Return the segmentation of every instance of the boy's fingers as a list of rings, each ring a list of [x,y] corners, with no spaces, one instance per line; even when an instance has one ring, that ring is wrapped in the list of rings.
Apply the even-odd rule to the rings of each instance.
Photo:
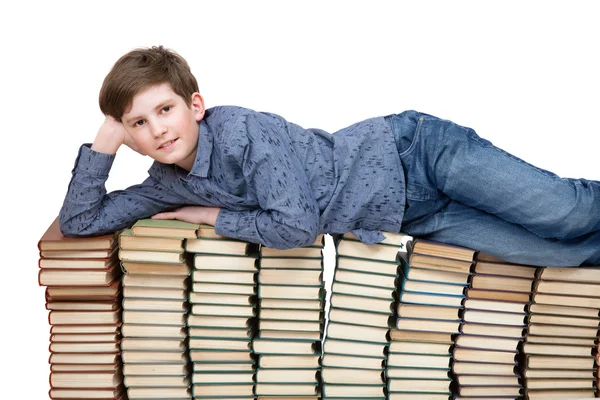
[[[151,219],[176,219],[176,213],[172,212],[162,212],[164,213],[159,213],[152,216]]]

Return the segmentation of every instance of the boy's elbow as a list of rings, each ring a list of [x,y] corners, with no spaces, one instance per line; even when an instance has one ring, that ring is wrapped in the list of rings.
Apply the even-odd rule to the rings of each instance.
[[[85,236],[85,234],[81,228],[83,228],[78,224],[72,223],[72,220],[64,219],[59,217],[59,224],[60,230],[63,235],[67,237],[76,237]]]

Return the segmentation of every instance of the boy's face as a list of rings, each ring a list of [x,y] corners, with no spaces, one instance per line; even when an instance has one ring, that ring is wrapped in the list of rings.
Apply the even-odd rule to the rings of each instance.
[[[203,100],[199,93],[193,93],[189,108],[183,98],[176,94],[168,83],[163,83],[146,88],[135,95],[130,106],[122,116],[121,121],[139,148],[139,151],[162,163],[169,164],[175,164],[190,172],[195,160],[197,150],[199,130],[198,123],[203,118],[205,110]]]

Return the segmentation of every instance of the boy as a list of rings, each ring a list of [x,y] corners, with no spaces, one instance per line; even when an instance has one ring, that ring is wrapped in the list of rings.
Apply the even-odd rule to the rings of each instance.
[[[144,217],[162,218],[214,225],[218,234],[281,249],[311,244],[320,232],[339,234],[351,231],[365,243],[372,244],[384,239],[380,231],[403,232],[414,236],[476,249],[509,261],[537,265],[571,266],[600,264],[600,182],[562,178],[528,164],[500,150],[468,128],[415,111],[364,120],[331,135],[318,129],[304,129],[278,116],[236,107],[205,108],[196,81],[183,57],[161,47],[134,50],[120,58],[104,80],[99,99],[101,111],[107,116],[92,145],[81,146],[60,216],[62,233],[69,236],[102,234],[123,228]],[[107,194],[104,185],[117,149],[123,144],[155,160],[144,183]]]

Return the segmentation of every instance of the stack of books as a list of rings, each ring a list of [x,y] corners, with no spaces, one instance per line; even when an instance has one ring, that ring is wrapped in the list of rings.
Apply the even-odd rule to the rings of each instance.
[[[398,276],[399,252],[405,248],[405,235],[399,234],[385,233],[386,239],[378,244],[367,246],[356,240],[355,235],[347,234],[337,241],[337,256],[324,347],[322,373],[323,386],[322,391],[323,397],[354,397],[385,398],[385,382],[384,367],[386,350],[388,346],[390,326],[394,321],[395,291]]]
[[[187,320],[189,335],[190,358],[193,363],[192,392],[194,398],[253,398],[255,364],[251,349],[251,344],[255,331],[256,300],[257,246],[242,241],[234,240],[217,235],[212,227],[200,226],[197,239],[186,240],[186,251],[194,254],[192,278],[193,284],[189,297],[191,312]]]
[[[408,398],[414,399],[447,400],[452,393],[451,380],[452,351],[454,340],[460,329],[465,289],[469,282],[475,252],[473,250],[416,239],[410,243],[408,258],[402,267],[402,277],[399,288],[396,328],[391,331],[391,339],[386,370],[390,400]]]
[[[256,378],[256,395],[265,399],[281,396],[306,399],[316,399],[319,392],[320,349],[324,325],[324,297],[322,252],[323,246],[323,234],[310,246],[286,250],[279,250],[265,247],[261,247],[258,279],[259,307],[258,337],[254,340],[253,348],[258,358],[259,367]]]
[[[121,271],[118,265],[115,235],[84,238],[68,238],[61,235],[60,228],[56,218],[39,241],[40,258],[39,263],[39,284],[46,287],[46,307],[49,311],[50,335],[50,399],[95,399],[102,398],[119,399],[124,398],[122,367],[119,348],[121,317],[120,302],[121,289],[120,284]]]
[[[129,229],[122,232],[119,237],[119,256],[124,274],[123,281],[123,323],[121,347],[124,366],[124,381],[129,399],[164,398],[175,398],[180,399],[191,398],[189,387],[189,363],[185,323],[188,311],[187,294],[190,267],[184,253],[184,238],[196,238],[197,225],[174,220],[158,220],[144,219],[138,221]]]
[[[523,341],[526,326],[528,305],[536,272],[536,267],[506,263],[479,252],[475,265],[470,287],[467,289],[460,335],[455,339],[454,358],[456,362],[455,368],[458,394],[461,398],[493,396],[515,399],[522,395],[522,382],[518,367],[520,346]]]
[[[573,268],[540,268],[534,287],[534,292],[529,309],[530,313],[526,342],[523,346],[526,362],[524,374],[528,398],[532,400],[543,399],[589,398],[595,395],[597,386],[595,377],[597,370],[596,358],[600,303],[600,268],[593,268],[571,267]]]

